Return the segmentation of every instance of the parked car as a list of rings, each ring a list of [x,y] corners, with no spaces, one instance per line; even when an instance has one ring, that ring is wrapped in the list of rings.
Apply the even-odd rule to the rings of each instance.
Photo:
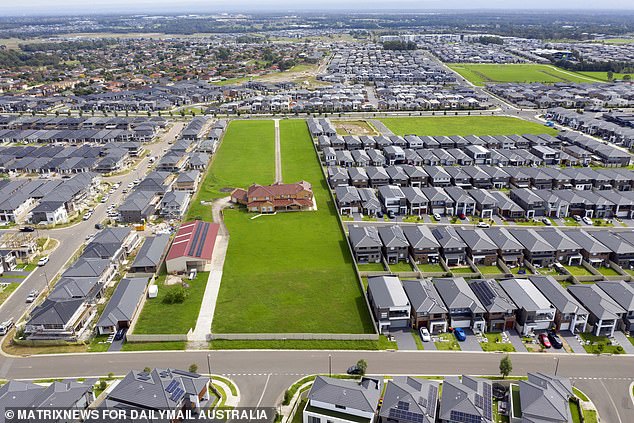
[[[7,334],[10,329],[14,326],[14,323],[13,318],[9,318],[9,319],[5,321],[0,324],[0,336],[3,336]]]
[[[434,220],[435,218],[438,221],[442,220],[441,219],[441,217],[439,213],[433,213]]]
[[[24,226],[26,227],[22,227],[18,230],[21,232],[34,232],[35,230],[35,228],[28,226]]]
[[[37,266],[42,266],[46,265],[49,261],[49,257],[47,256],[45,256],[40,258],[37,264],[39,265]]]
[[[94,225],[95,229],[98,229],[99,230],[104,228],[104,225],[99,223],[98,223]]]
[[[427,328],[423,327],[421,327],[420,330],[420,335],[423,342],[430,342],[431,340],[431,336]]]
[[[547,226],[551,226],[552,224],[552,222],[547,218],[545,217],[541,219],[542,223]]]
[[[380,219],[383,218],[383,212],[379,211],[376,213],[376,217]]]
[[[463,213],[461,213],[458,215],[459,219],[464,220],[466,219],[466,215]]]
[[[347,374],[352,375],[358,375],[362,374],[362,372],[360,368],[356,365],[352,366],[347,369]]]
[[[86,212],[88,213],[84,214],[83,219],[84,221],[88,220],[92,216],[92,212]]]
[[[586,216],[587,217],[583,217],[582,220],[585,224],[589,225],[593,225],[593,223],[591,219]]]
[[[29,294],[26,299],[26,303],[33,303],[37,297],[39,293],[37,290],[32,290]]]
[[[582,217],[578,215],[574,215],[573,217],[575,221],[579,222],[583,219],[580,218]]]
[[[387,213],[389,218],[392,219],[396,218],[395,217],[395,215],[394,211],[390,210]]]
[[[128,329],[122,328],[118,330],[114,338],[115,341],[119,341],[123,339],[127,330]]]
[[[489,224],[485,222],[479,222],[477,225],[478,228],[490,228],[490,224]]]
[[[455,328],[454,330],[454,334],[457,340],[461,342],[465,341],[466,339],[466,334],[463,328]]]
[[[561,339],[558,334],[554,331],[553,332],[552,330],[548,332],[548,338],[553,348],[558,349],[564,348],[563,347],[563,343]]]
[[[538,337],[539,342],[546,348],[551,348],[551,344],[548,335],[545,333],[540,333]]]

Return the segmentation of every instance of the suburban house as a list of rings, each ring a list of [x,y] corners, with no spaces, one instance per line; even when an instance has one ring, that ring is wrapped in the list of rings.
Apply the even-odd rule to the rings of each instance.
[[[89,321],[91,316],[91,306],[87,304],[84,298],[74,298],[62,300],[53,300],[47,298],[30,312],[30,317],[25,326],[25,333],[28,340],[46,340],[53,339],[76,340],[87,327],[86,325]]]
[[[50,225],[68,222],[68,214],[64,202],[60,201],[42,201],[31,210],[31,216],[30,221],[33,223],[37,223],[44,222]]]
[[[183,172],[179,173],[175,181],[173,186],[174,190],[187,191],[192,193],[196,191],[201,178],[201,174],[199,170],[190,170]]]
[[[415,330],[425,326],[431,333],[441,333],[447,331],[447,324],[448,311],[434,285],[431,281],[427,279],[421,280],[403,280],[402,285],[411,305],[411,325]]]
[[[305,181],[301,181],[297,183],[289,184],[276,183],[269,186],[264,186],[256,184],[250,186],[247,190],[239,189],[234,190],[231,194],[231,200],[235,203],[245,205],[249,211],[253,211],[263,213],[271,213],[279,211],[286,211],[305,210],[313,207],[313,194],[311,184]]]
[[[432,229],[432,233],[440,245],[440,253],[448,266],[457,266],[466,262],[466,250],[467,246],[457,233],[455,229],[451,227],[444,227],[442,226]]]
[[[409,327],[410,323],[410,314],[411,306],[400,280],[397,276],[376,276],[372,277],[368,277],[368,285],[367,289],[368,299],[379,328],[380,333],[390,332],[391,329],[400,329]]]
[[[379,235],[377,227],[371,226],[355,226],[349,227],[349,233],[348,237],[352,248],[355,260],[358,264],[369,263],[377,263],[381,262],[383,244]]]
[[[519,219],[525,217],[526,214],[523,208],[514,201],[506,194],[500,191],[490,191],[490,195],[496,199],[495,212],[496,215],[512,220]]]
[[[499,258],[509,267],[515,267],[523,264],[523,254],[524,248],[522,244],[514,238],[506,228],[492,227],[487,230],[488,237],[496,244]]]
[[[70,410],[84,410],[95,400],[95,396],[93,392],[93,386],[97,380],[91,379],[82,382],[71,380],[53,381],[50,385],[45,386],[31,382],[11,380],[0,387],[0,410],[2,410],[4,416],[4,410],[11,408],[21,408],[25,409],[32,408],[56,408]]]
[[[569,405],[570,398],[574,396],[572,384],[568,378],[555,376],[542,373],[527,373],[528,380],[521,380],[518,382],[519,386],[519,396],[521,413],[521,417],[513,415],[510,423],[531,422],[542,422],[565,423],[574,421],[571,415],[571,409]]]
[[[485,319],[487,323],[487,332],[500,332],[514,328],[515,323],[517,307],[495,279],[473,279],[467,282],[477,298],[479,299],[486,311]]]
[[[165,257],[170,240],[170,236],[166,234],[160,234],[155,236],[147,237],[136,256],[129,270],[130,273],[149,273],[153,274],[158,272],[159,268]]]
[[[456,230],[467,246],[467,254],[475,265],[491,266],[496,264],[498,256],[498,246],[489,238],[484,230],[461,227]]]
[[[382,392],[382,380],[365,377],[358,381],[317,376],[307,396],[307,402],[303,412],[303,423],[325,423],[329,422],[346,423],[357,423],[361,422],[374,423],[376,418],[376,412]]]
[[[148,278],[123,278],[116,287],[110,299],[104,309],[99,320],[96,325],[97,330],[100,335],[115,333],[120,329],[129,328],[138,311],[146,292],[148,282]]]
[[[584,260],[594,267],[604,266],[609,264],[611,250],[596,239],[588,234],[584,231],[569,231],[565,234],[581,247],[581,254]]]
[[[198,271],[210,271],[213,252],[220,225],[196,220],[197,221],[184,222],[179,228],[175,235],[171,246],[166,258],[166,268],[168,273],[179,273],[188,272],[194,269]]]
[[[605,335],[612,337],[619,324],[626,314],[626,310],[621,307],[615,300],[596,284],[578,284],[567,287],[569,291],[589,312],[589,317],[588,322],[592,331],[596,336]]]
[[[384,257],[388,264],[395,264],[403,260],[407,262],[409,261],[409,249],[410,245],[400,226],[396,225],[391,226],[379,226],[378,233],[383,245],[382,252]]]
[[[547,267],[556,262],[556,249],[542,237],[538,232],[533,229],[515,228],[508,231],[524,246],[524,258],[535,266]]]
[[[419,187],[402,187],[401,190],[406,198],[407,210],[407,214],[420,217],[423,214],[427,212],[427,208],[428,200],[423,193]]]
[[[467,192],[475,201],[475,214],[484,219],[490,219],[493,217],[497,202],[496,198],[491,195],[488,190],[480,189],[472,189]]]
[[[634,284],[624,282],[626,281],[605,281],[597,282],[597,286],[605,292],[623,308],[626,312],[623,316],[622,320],[619,324],[619,329],[629,332],[634,332]]]
[[[407,199],[401,188],[395,185],[387,185],[378,187],[378,197],[382,204],[385,211],[403,215],[407,214],[408,209],[407,206]]]
[[[439,418],[441,423],[475,422],[482,423],[493,423],[493,406],[492,383],[488,380],[464,375],[460,378],[457,376],[449,376],[444,378],[442,390]]]
[[[556,331],[569,331],[573,333],[581,332],[585,332],[588,319],[588,312],[577,299],[572,296],[560,283],[550,276],[530,276],[529,278],[545,297],[549,300],[556,310],[554,321]]]
[[[112,409],[123,408],[131,408],[145,410],[155,410],[159,409],[176,411],[183,410],[190,410],[195,413],[209,407],[210,394],[208,390],[210,378],[195,373],[174,369],[160,369],[156,368],[149,372],[143,371],[131,371],[107,394],[105,399],[99,407]]]
[[[540,234],[556,251],[556,257],[557,261],[563,264],[571,266],[576,265],[581,265],[583,258],[581,251],[581,247],[574,241],[558,228],[551,227],[540,230]]]
[[[452,199],[447,195],[444,189],[436,187],[424,187],[420,189],[429,201],[428,206],[428,214],[437,213],[441,215],[448,215],[450,216],[454,214],[454,203]]]
[[[486,310],[464,278],[460,277],[458,278],[441,278],[433,279],[433,283],[449,312],[449,323],[451,327],[469,328],[475,331],[486,332],[486,324],[484,317]]]
[[[407,225],[402,228],[404,234],[409,244],[409,254],[414,260],[418,264],[439,263],[439,251],[440,245],[432,233],[428,226],[420,225]]]
[[[617,235],[608,231],[594,231],[588,234],[590,235],[611,250],[609,259],[624,269],[631,269],[634,265],[634,246]]]
[[[517,305],[516,318],[516,328],[521,335],[526,335],[532,332],[549,329],[554,321],[556,310],[548,300],[535,286],[529,279],[509,279],[499,282],[510,298]]]
[[[406,423],[435,423],[438,409],[439,387],[439,383],[435,381],[420,379],[409,377],[394,377],[394,379],[388,381],[383,397],[382,404],[378,415],[381,422]]]
[[[143,221],[147,221],[156,213],[160,197],[154,192],[149,190],[147,191],[138,189],[138,188],[132,192],[117,209],[122,223],[139,223]]]
[[[160,208],[159,213],[162,217],[170,219],[180,219],[185,213],[190,202],[190,193],[186,191],[168,191],[163,197],[160,202]]]

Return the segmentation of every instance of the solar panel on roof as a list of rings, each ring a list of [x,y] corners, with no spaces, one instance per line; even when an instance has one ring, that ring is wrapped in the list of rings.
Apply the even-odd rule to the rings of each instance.
[[[203,225],[202,232],[201,236],[199,240],[199,244],[196,253],[195,257],[200,257],[205,244],[205,242],[209,229],[210,225],[209,224],[205,222]]]
[[[170,398],[170,400],[174,401],[175,402],[179,400],[183,395],[185,392],[182,388],[178,387],[172,394]]]
[[[398,409],[408,411],[409,409],[409,403],[407,402],[402,401],[398,401],[397,406]]]
[[[167,393],[171,393],[178,387],[179,383],[177,380],[172,380],[165,390]]]
[[[396,408],[391,408],[389,412],[389,418],[402,421],[408,421],[414,423],[424,423],[424,417],[422,414],[416,413],[411,412]]]
[[[430,386],[428,391],[427,406],[427,414],[433,417],[435,414],[437,403],[437,397],[438,391],[436,387],[434,386]]]

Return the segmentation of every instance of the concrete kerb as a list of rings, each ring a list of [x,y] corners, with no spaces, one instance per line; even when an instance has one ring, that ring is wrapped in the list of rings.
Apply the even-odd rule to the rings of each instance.
[[[208,375],[211,379],[211,381],[216,387],[220,387],[222,389],[226,399],[223,407],[229,407],[234,408],[238,406],[240,402],[240,391],[238,385],[232,380],[225,376],[211,374],[213,375]],[[231,392],[231,386],[235,387],[236,395]],[[228,381],[231,385],[227,384]]]
[[[300,398],[307,388],[313,384],[315,380],[310,380],[299,386],[290,401],[288,405],[282,405],[280,408],[282,416],[282,423],[286,423],[291,422],[294,418],[295,414],[299,411],[298,406],[301,402]],[[294,381],[293,385],[303,379],[309,376],[303,376],[295,382]]]
[[[634,405],[634,382],[632,382],[629,386],[629,393],[630,399],[633,405]]]

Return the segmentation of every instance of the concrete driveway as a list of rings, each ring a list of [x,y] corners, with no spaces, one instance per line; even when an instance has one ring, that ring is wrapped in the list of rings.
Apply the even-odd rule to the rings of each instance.
[[[412,335],[412,331],[409,329],[404,329],[402,330],[390,331],[390,333],[395,339],[397,343],[399,351],[404,350],[409,350],[409,351],[418,349],[415,341]]]
[[[522,341],[521,337],[518,332],[514,329],[511,329],[506,331],[508,335],[509,339],[511,343],[514,347],[517,352],[527,352],[527,350],[525,346]]]
[[[569,331],[563,331],[558,334],[568,343],[568,344],[572,350],[575,354],[587,354],[586,350],[585,350],[576,336]]]
[[[462,342],[459,341],[459,344],[463,352],[464,351],[473,351],[482,352],[482,349],[478,340],[474,333],[471,329],[466,328],[464,329],[466,336],[466,340]]]
[[[614,337],[618,343],[622,346],[626,354],[634,354],[634,346],[625,335],[623,332],[619,331],[615,331],[614,333]]]

